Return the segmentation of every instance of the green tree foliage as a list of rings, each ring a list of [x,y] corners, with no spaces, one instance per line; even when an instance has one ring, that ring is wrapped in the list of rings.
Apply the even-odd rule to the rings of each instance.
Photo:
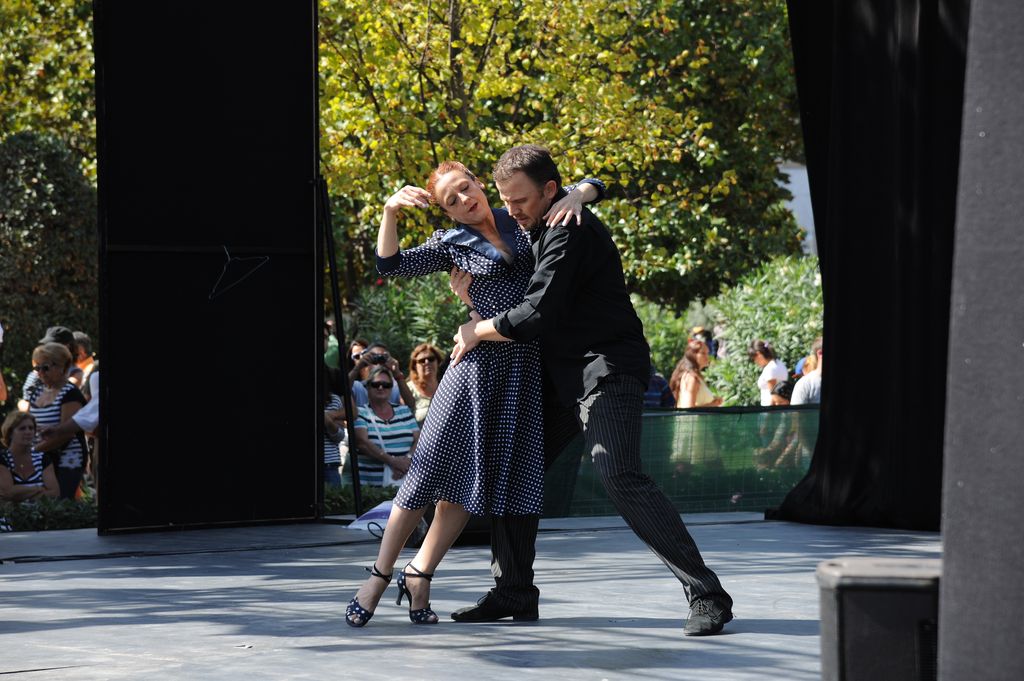
[[[79,156],[83,167],[91,179],[95,180],[96,136],[93,74],[94,62],[92,39],[92,2],[88,0],[0,0],[0,129],[6,133],[28,130],[54,134]]]
[[[777,160],[798,155],[792,72],[783,0],[699,1],[680,3],[663,0],[582,0],[568,4],[535,0],[456,0],[415,3],[321,2],[321,141],[326,174],[338,201],[336,223],[363,281],[372,278],[372,246],[381,207],[387,196],[405,183],[422,184],[434,164],[455,157],[485,177],[503,150],[526,141],[544,144],[555,154],[566,182],[592,174],[608,181],[612,192],[599,209],[619,245],[633,289],[646,297],[684,308],[692,298],[711,295],[772,254],[797,252],[799,234],[791,215],[780,206],[786,192],[778,185]],[[417,243],[445,221],[438,213],[403,220],[403,246]]]
[[[4,364],[15,369],[22,380],[30,363],[31,351],[48,326],[59,324],[89,333],[96,342],[98,289],[97,274],[96,192],[83,174],[78,159],[55,137],[24,132],[11,135],[0,142],[0,252],[3,256],[0,260],[0,320],[4,328]],[[20,395],[20,380],[7,383],[13,395]]]
[[[822,334],[823,310],[820,275],[817,258],[784,256],[776,258],[743,277],[740,282],[708,302],[718,316],[716,321],[723,329],[718,339],[726,345],[727,357],[713,361],[707,373],[708,383],[715,394],[723,397],[727,406],[759,404],[759,391],[756,385],[760,370],[747,356],[747,348],[752,340],[762,339],[772,343],[778,356],[792,372],[797,361],[808,354],[813,340]]]

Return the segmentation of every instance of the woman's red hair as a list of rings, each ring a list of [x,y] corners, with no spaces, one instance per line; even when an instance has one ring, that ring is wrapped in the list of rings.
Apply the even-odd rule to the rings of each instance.
[[[436,184],[440,177],[450,172],[457,171],[465,173],[472,181],[478,181],[475,175],[464,166],[461,162],[449,160],[441,163],[432,171],[428,179],[425,189],[430,195],[430,202],[436,205],[438,204],[434,191]]]

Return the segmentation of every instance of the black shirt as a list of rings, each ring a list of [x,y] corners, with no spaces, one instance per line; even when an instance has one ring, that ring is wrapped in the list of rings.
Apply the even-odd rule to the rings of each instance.
[[[569,405],[587,396],[603,377],[613,374],[633,375],[646,387],[650,373],[649,347],[644,336],[642,324],[633,307],[626,289],[620,256],[608,230],[598,218],[584,207],[581,225],[547,227],[542,225],[531,231],[536,270],[529,283],[523,303],[495,317],[492,322],[499,334],[517,341],[528,341],[540,335],[545,368],[562,404]],[[556,201],[565,194],[561,189]]]

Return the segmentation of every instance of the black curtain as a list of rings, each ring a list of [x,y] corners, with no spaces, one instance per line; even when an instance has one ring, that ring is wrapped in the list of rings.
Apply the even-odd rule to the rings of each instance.
[[[969,1],[961,0],[789,0],[789,19],[824,295],[823,391],[819,437],[808,475],[769,517],[812,523],[847,524],[935,530],[939,529],[951,272]]]

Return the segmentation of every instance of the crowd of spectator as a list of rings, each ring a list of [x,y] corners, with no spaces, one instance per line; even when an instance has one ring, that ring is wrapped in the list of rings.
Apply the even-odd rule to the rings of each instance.
[[[358,338],[349,343],[348,352],[352,369],[349,375],[353,402],[356,406],[355,437],[361,456],[359,468],[362,484],[380,485],[396,483],[408,468],[407,457],[414,446],[416,433],[426,417],[429,405],[444,369],[445,357],[440,349],[429,343],[418,344],[410,354],[407,373],[403,373],[385,345]],[[704,375],[713,358],[721,356],[723,349],[710,330],[697,326],[688,340],[684,354],[667,379],[652,366],[645,398],[645,408],[708,408],[722,406],[723,398],[713,394]],[[821,391],[821,341],[819,337],[812,345],[809,355],[800,359],[792,376],[770,342],[759,338],[751,341],[748,348],[748,358],[761,369],[757,382],[761,407],[819,403]],[[326,382],[333,386],[325,398],[325,462],[329,484],[341,484],[340,467],[346,457],[348,443],[340,395],[343,388],[335,378]],[[765,424],[777,424],[781,420],[765,418],[760,420],[762,445],[755,452],[755,462],[762,468],[770,457],[772,466],[797,463],[807,452],[798,452],[796,443],[813,439],[799,436],[798,430],[782,418],[783,425],[767,430]]]
[[[645,408],[713,408],[723,405],[723,398],[714,395],[703,373],[715,358],[724,355],[724,348],[705,327],[694,327],[687,341],[684,353],[667,379],[652,366],[648,387],[645,396]],[[792,374],[770,342],[763,339],[752,339],[747,348],[747,356],[760,370],[757,380],[760,407],[820,404],[822,375],[822,340],[820,336],[812,344],[808,355],[799,359]],[[758,436],[761,444],[754,450],[754,464],[759,469],[801,465],[809,459],[815,438],[810,428],[812,419],[787,413],[771,414],[765,412],[758,415]],[[681,462],[684,469],[695,463],[707,463],[705,450],[716,448],[705,438],[706,434],[693,428],[677,429],[672,462]]]
[[[93,435],[98,426],[99,368],[89,335],[60,325],[48,328],[31,353],[31,368],[24,379],[16,410],[6,415],[0,434],[0,502],[20,503],[46,497],[69,499],[81,498],[86,488],[96,491],[96,444]],[[7,386],[0,381],[0,398],[7,399]]]
[[[699,326],[693,328],[691,337],[687,341],[683,357],[677,362],[668,380],[652,365],[648,387],[645,396],[645,408],[671,408],[717,407],[723,405],[723,399],[713,394],[703,374],[714,358],[722,356],[723,348],[708,329]],[[822,341],[820,336],[812,344],[808,355],[799,359],[792,375],[769,341],[758,339],[750,341],[747,351],[748,359],[761,369],[757,381],[761,407],[820,403],[821,389]]]
[[[88,334],[59,325],[48,328],[33,351],[31,368],[24,382],[17,410],[5,418],[0,456],[0,501],[19,502],[40,497],[79,498],[87,486],[95,492],[97,441],[92,435],[98,425],[99,367]],[[338,367],[338,345],[330,322],[324,323],[324,431],[323,454],[324,480],[330,486],[340,486],[350,444],[343,396],[348,390],[354,410],[353,434],[359,453],[360,484],[381,486],[398,483],[408,469],[409,459],[448,359],[438,347],[426,342],[415,345],[406,363],[407,372],[385,344],[356,337],[346,349],[351,370],[346,377]],[[722,350],[708,329],[696,327],[669,379],[652,368],[644,405],[649,408],[705,408],[721,406],[723,400],[711,391],[703,373]],[[821,395],[822,346],[820,337],[798,363],[792,377],[768,340],[756,339],[749,344],[748,357],[762,370],[757,380],[761,406],[818,403]],[[755,453],[755,463],[761,467],[786,465],[808,454],[797,451],[794,442],[800,440],[794,428],[780,426],[762,434],[762,445]],[[0,398],[6,399],[7,387],[0,376]]]
[[[357,337],[347,346],[351,369],[347,380],[356,410],[354,432],[359,454],[360,484],[379,485],[398,484],[408,467],[408,460],[443,372],[446,358],[442,351],[430,343],[420,343],[410,353],[406,374],[384,344]],[[682,356],[667,379],[652,366],[645,396],[645,408],[713,408],[723,405],[723,397],[714,395],[703,372],[725,351],[708,328],[695,327]],[[760,405],[765,407],[819,403],[821,391],[821,338],[813,342],[809,355],[799,360],[792,375],[770,342],[760,338],[749,342],[748,358],[761,369],[757,381]],[[761,446],[754,451],[755,465],[762,468],[798,464],[809,455],[808,442],[813,446],[813,436],[801,435],[795,418],[759,416]],[[340,397],[346,383],[338,380],[335,368],[326,382],[331,387],[325,397],[325,479],[331,484],[341,484],[340,472],[348,451],[348,439]],[[704,460],[689,450],[686,457],[691,464]],[[337,355],[325,354],[325,359],[337,361]]]

